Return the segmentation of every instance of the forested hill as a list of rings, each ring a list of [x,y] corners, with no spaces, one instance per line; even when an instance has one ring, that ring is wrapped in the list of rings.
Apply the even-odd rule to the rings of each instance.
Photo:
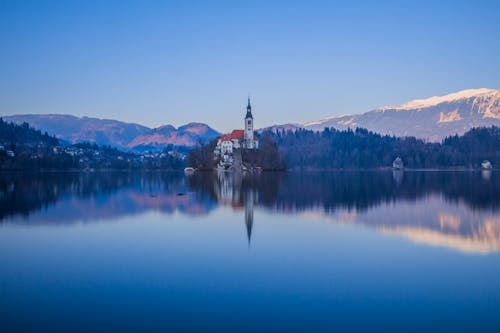
[[[58,139],[31,127],[28,123],[18,124],[9,123],[0,118],[0,170],[28,170],[32,171],[49,170],[83,170],[87,171],[102,170],[181,170],[184,166],[183,156],[175,151],[169,151],[165,148],[163,152],[149,153],[143,153],[125,152],[109,146],[100,146],[88,143],[66,144],[62,145]]]
[[[399,156],[403,159],[406,168],[448,168],[452,167],[477,168],[485,158],[490,161],[494,167],[500,166],[500,128],[494,126],[486,128],[476,128],[467,132],[462,136],[454,136],[446,138],[442,143],[431,143],[412,137],[401,138],[373,133],[365,129],[345,130],[326,129],[322,132],[300,129],[293,131],[279,131],[275,133],[270,133],[278,145],[282,155],[287,164],[288,168],[335,169],[361,169],[387,167],[391,166],[394,159]]]
[[[1,117],[0,119],[0,144],[5,145],[5,144],[10,145],[10,144],[19,145],[29,145],[31,146],[36,145],[55,146],[59,144],[59,140],[53,136],[49,136],[46,132],[42,133],[40,130],[36,130],[30,127],[28,123],[25,123],[18,125],[9,122],[5,122]]]

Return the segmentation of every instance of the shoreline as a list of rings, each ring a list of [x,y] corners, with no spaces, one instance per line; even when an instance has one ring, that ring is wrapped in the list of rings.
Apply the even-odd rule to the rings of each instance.
[[[388,171],[397,172],[477,172],[482,171],[487,172],[498,171],[500,169],[462,168],[406,168],[402,169],[384,168],[379,168],[359,169],[355,168],[341,169],[316,169],[312,168],[302,169],[294,168],[296,169],[278,170],[262,170],[261,173],[293,173],[310,172],[314,173],[321,172],[390,172]],[[183,169],[151,169],[131,170],[111,169],[83,170],[36,170],[10,169],[0,169],[0,174],[5,173],[44,173],[48,174],[53,173],[96,174],[97,173],[184,173]],[[196,170],[195,173],[201,173],[205,174],[213,172],[217,170],[204,169],[202,170]],[[248,174],[256,174],[258,173],[248,172]],[[235,172],[226,172],[230,174]]]

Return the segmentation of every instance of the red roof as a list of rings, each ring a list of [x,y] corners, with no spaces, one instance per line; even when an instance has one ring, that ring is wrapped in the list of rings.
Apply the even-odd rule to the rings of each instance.
[[[222,135],[220,138],[221,141],[238,140],[243,140],[244,138],[244,130],[233,130],[229,135],[227,134]],[[254,134],[254,140],[257,140],[256,136]]]
[[[243,139],[244,135],[244,130],[233,130],[230,135],[230,138],[233,139]]]

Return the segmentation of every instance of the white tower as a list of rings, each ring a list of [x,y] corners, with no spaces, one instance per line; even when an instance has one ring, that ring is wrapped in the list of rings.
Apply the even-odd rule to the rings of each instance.
[[[250,97],[248,99],[247,112],[245,117],[244,136],[244,148],[251,149],[255,148],[254,147],[254,138],[253,121],[253,117],[251,111]]]

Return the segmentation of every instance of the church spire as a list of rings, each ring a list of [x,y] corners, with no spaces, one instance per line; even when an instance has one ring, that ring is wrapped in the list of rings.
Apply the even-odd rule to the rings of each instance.
[[[248,97],[247,112],[245,118],[245,119],[250,118],[254,119],[253,118],[251,111],[251,108],[250,97]]]

